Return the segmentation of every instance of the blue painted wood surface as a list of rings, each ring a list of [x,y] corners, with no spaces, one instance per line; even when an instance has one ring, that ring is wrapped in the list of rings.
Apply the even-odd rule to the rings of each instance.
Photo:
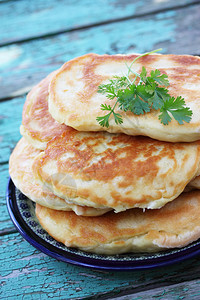
[[[0,238],[1,244],[0,252],[1,264],[1,270],[0,277],[2,286],[0,293],[1,299],[13,299],[17,296],[21,299],[46,299],[50,298],[57,299],[73,299],[98,296],[97,299],[101,299],[105,294],[116,296],[129,290],[136,291],[146,288],[147,290],[152,286],[159,287],[163,292],[165,286],[177,284],[181,281],[185,281],[185,287],[188,286],[186,281],[196,280],[200,271],[200,264],[199,259],[193,259],[177,265],[151,270],[147,270],[132,272],[120,272],[122,273],[92,270],[63,263],[49,257],[35,249],[21,238],[20,234],[11,234]],[[181,293],[175,295],[180,297]]]
[[[199,27],[200,4],[188,7],[147,16],[141,18],[128,20],[90,28],[67,33],[59,34],[52,37],[42,38],[27,42],[3,47],[0,48],[0,98],[16,96],[28,91],[32,85],[36,83],[53,70],[57,69],[66,61],[75,57],[89,52],[104,53],[120,53],[143,52],[162,47],[164,53],[187,54],[198,54],[200,42]]]
[[[25,96],[14,99],[10,100],[11,101],[0,102],[0,123],[1,127],[0,136],[1,145],[0,152],[0,165],[4,162],[8,162],[12,149],[13,149],[17,142],[20,138],[20,132],[19,128],[21,124],[22,116],[22,111],[25,99]]]
[[[5,196],[8,178],[8,164],[3,164],[5,165],[0,165],[0,233],[1,235],[4,231],[5,233],[9,230],[14,228],[14,226],[9,217],[6,205]]]
[[[110,1],[102,0],[98,2],[86,0],[78,1],[54,1],[24,1],[0,1],[0,18],[1,22],[0,37],[0,108],[0,252],[0,299],[102,299],[130,294],[122,299],[199,299],[200,287],[199,289],[200,267],[199,257],[168,267],[151,270],[133,272],[129,273],[125,272],[120,273],[96,271],[74,266],[57,261],[40,252],[24,241],[13,225],[8,214],[5,201],[5,193],[8,176],[8,162],[10,154],[15,145],[20,138],[19,128],[21,121],[21,115],[26,93],[35,83],[66,61],[74,57],[88,52],[107,53],[119,53],[142,52],[163,46],[163,52],[195,54],[200,54],[200,29],[199,25],[200,1],[164,1],[152,0],[148,1],[114,0]],[[109,22],[98,26],[92,25],[103,22]],[[167,9],[161,13],[157,11]],[[127,17],[129,20],[120,20]],[[5,43],[12,44],[7,47]]]
[[[125,18],[133,16],[137,16],[143,14],[151,13],[152,11],[169,8],[176,6],[184,6],[197,1],[181,0],[155,1],[151,0],[147,1],[129,0],[124,1],[114,0],[104,0],[98,1],[86,0],[82,1],[68,0],[53,0],[49,1],[41,0],[30,1],[24,0],[18,1],[10,1],[1,5],[0,15],[1,25],[3,29],[0,32],[0,45],[6,43],[12,43],[18,41],[56,33],[62,31],[68,31],[77,28],[114,20],[118,18]]]
[[[200,298],[200,294],[199,290],[200,280],[193,280],[195,281],[184,282],[180,284],[178,284],[167,286],[163,288],[158,288],[151,290],[148,291],[148,295],[148,299],[164,299],[177,300],[186,299],[199,300]],[[128,295],[129,296],[124,296],[116,297],[115,300],[137,300],[146,300],[147,298],[147,291],[142,291],[144,292],[140,292]]]

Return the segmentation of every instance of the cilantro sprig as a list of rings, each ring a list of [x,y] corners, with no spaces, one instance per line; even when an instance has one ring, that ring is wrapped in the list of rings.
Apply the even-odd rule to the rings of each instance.
[[[168,76],[165,74],[161,74],[160,70],[156,69],[151,71],[149,76],[147,76],[147,69],[143,66],[140,74],[131,69],[135,62],[142,57],[156,52],[162,49],[158,49],[153,51],[145,53],[135,58],[129,67],[126,63],[128,71],[126,76],[114,76],[107,84],[103,84],[98,87],[98,93],[105,94],[108,99],[111,100],[116,99],[116,100],[113,106],[105,104],[101,104],[101,111],[109,111],[106,115],[97,117],[96,119],[102,127],[109,127],[109,118],[113,115],[116,124],[123,124],[123,116],[115,111],[117,105],[122,111],[130,111],[137,116],[151,111],[152,110],[160,110],[160,113],[158,117],[162,124],[167,125],[170,123],[173,117],[181,126],[185,122],[189,123],[192,116],[192,111],[187,107],[183,98],[179,95],[177,98],[170,96],[168,89],[169,83]],[[130,80],[130,73],[134,74],[134,78]]]

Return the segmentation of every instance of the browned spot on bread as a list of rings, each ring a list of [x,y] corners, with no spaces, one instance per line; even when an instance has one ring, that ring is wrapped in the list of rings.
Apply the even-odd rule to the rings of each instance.
[[[98,85],[106,83],[115,75],[122,76],[128,72],[125,63],[129,65],[138,55],[134,54],[130,55],[106,55],[88,54],[83,56],[76,58],[66,63],[53,78],[50,86],[49,93],[50,112],[55,119],[81,131],[108,131],[113,133],[122,132],[131,135],[145,135],[156,139],[173,142],[190,141],[194,141],[200,139],[200,121],[199,117],[200,113],[200,58],[186,55],[158,55],[154,54],[143,57],[136,61],[132,68],[139,73],[145,65],[148,75],[153,70],[158,69],[163,73],[167,74],[169,78],[169,91],[170,95],[175,97],[180,96],[184,98],[187,106],[194,112],[190,123],[185,123],[181,127],[174,118],[167,127],[163,125],[158,118],[158,112],[152,111],[143,115],[136,116],[131,112],[124,112],[117,108],[115,110],[123,116],[123,125],[116,125],[112,117],[110,120],[110,125],[108,128],[100,126],[95,117],[107,114],[101,110],[100,104],[104,103],[113,106],[117,99],[110,100],[104,95],[97,93]],[[60,86],[67,90],[67,93],[61,93]]]
[[[35,171],[43,181],[48,183],[54,191],[63,197],[72,197],[72,187],[68,184],[64,184],[58,180],[49,178],[51,171],[51,164],[53,163],[55,173],[68,175],[74,180],[75,192],[72,201],[83,201],[79,197],[83,198],[89,206],[104,206],[122,210],[134,207],[148,207],[149,203],[159,199],[164,202],[160,206],[171,200],[180,194],[187,184],[195,175],[198,169],[199,159],[199,142],[189,143],[175,143],[163,142],[140,136],[135,137],[122,134],[112,134],[101,132],[79,132],[69,127],[66,130],[61,136],[56,137],[49,142],[46,149],[39,161],[35,160]]]
[[[33,142],[38,141],[42,143],[47,142],[55,136],[60,135],[66,129],[66,125],[62,125],[52,118],[53,117],[49,114],[48,107],[48,88],[50,81],[55,74],[55,72],[53,72],[32,89],[27,96],[27,98],[23,110],[22,123],[27,134],[32,138]]]
[[[37,205],[36,210],[36,214],[41,224],[54,238],[59,240],[68,246],[80,248],[87,251],[100,253],[113,254],[127,252],[143,251],[148,252],[162,250],[167,248],[182,247],[192,242],[200,237],[200,217],[199,213],[200,205],[200,191],[191,191],[193,192],[184,193],[177,198],[160,209],[142,211],[141,209],[133,209],[123,212],[117,214],[110,212],[102,216],[86,218],[87,217],[78,217],[72,212],[55,212]]]

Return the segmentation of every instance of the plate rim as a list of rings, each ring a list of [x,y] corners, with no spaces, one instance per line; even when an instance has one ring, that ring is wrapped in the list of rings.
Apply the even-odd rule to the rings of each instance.
[[[77,253],[70,253],[51,244],[51,242],[43,239],[36,234],[23,219],[17,205],[16,198],[16,187],[13,182],[9,176],[6,192],[6,198],[7,208],[11,219],[14,225],[23,238],[38,250],[55,259],[60,261],[74,265],[98,270],[115,271],[133,271],[151,269],[160,267],[167,266],[180,262],[193,257],[200,254],[200,245],[195,245],[185,249],[181,250],[175,253],[172,253],[163,257],[149,258],[144,260],[132,261],[128,260],[120,261],[106,260],[102,258],[97,259],[89,257],[82,256]]]

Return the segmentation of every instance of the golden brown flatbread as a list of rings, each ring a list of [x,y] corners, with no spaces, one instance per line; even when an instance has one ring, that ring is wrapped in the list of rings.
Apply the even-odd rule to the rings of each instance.
[[[48,143],[45,151],[38,155],[35,159],[33,167],[33,171],[35,176],[42,184],[46,184],[52,192],[65,200],[75,204],[89,206],[97,208],[111,208],[118,212],[135,207],[146,208],[160,208],[168,202],[178,197],[185,187],[196,175],[199,170],[200,148],[200,142],[186,143],[173,143],[157,141],[147,137],[138,136],[136,137],[123,134],[113,134],[102,132],[79,132],[67,126],[67,130],[60,136],[57,136]]]
[[[191,108],[193,114],[191,122],[180,125],[174,120],[168,125],[163,125],[158,118],[159,112],[155,111],[150,112],[143,115],[136,116],[131,112],[124,112],[119,109],[115,110],[123,116],[123,124],[119,125],[115,123],[113,118],[110,119],[110,125],[108,128],[100,126],[95,118],[108,113],[101,110],[100,105],[106,103],[112,107],[116,101],[107,99],[105,95],[97,93],[99,85],[105,83],[115,75],[122,76],[127,73],[127,67],[125,63],[129,65],[138,55],[134,54],[130,55],[106,55],[88,54],[83,56],[76,58],[64,64],[62,68],[57,72],[51,81],[49,91],[49,110],[54,119],[61,123],[68,125],[80,131],[108,131],[112,133],[121,132],[131,135],[143,135],[160,140],[173,142],[192,141],[200,139],[200,72],[200,57],[185,55],[160,55],[154,54],[143,57],[136,61],[133,67],[135,72],[140,72],[143,66],[145,66],[149,74],[151,70],[159,69],[163,73],[167,74],[170,82],[169,91],[170,95],[175,97],[182,96],[185,100],[187,106]]]
[[[182,247],[200,238],[200,190],[190,192],[181,194],[178,198],[160,209],[150,210],[133,209],[116,214],[113,212],[109,212],[103,216],[86,218],[78,216],[72,212],[55,211],[38,205],[36,207],[36,215],[42,227],[55,239],[63,243],[68,247],[74,247],[85,251],[103,254],[116,254],[128,252],[151,252],[178,247]]]
[[[51,79],[56,72],[53,72],[44,79],[31,90],[28,95],[23,109],[22,124],[20,128],[21,134],[36,148],[41,149],[45,149],[47,142],[53,138],[53,137],[61,134],[65,131],[66,125],[62,125],[53,119],[48,110],[48,87]]]
[[[18,143],[10,157],[9,166],[9,172],[12,179],[16,187],[31,200],[42,205],[53,209],[70,211],[72,210],[79,215],[92,216],[101,215],[109,210],[102,210],[94,209],[90,207],[85,207],[67,203],[66,201],[53,194],[46,186],[45,184],[41,184],[36,181],[33,175],[31,167],[34,159],[36,155],[39,155],[40,151],[27,142],[25,138],[22,138]]]
[[[195,189],[193,188],[198,189],[200,189],[200,175],[198,176],[197,176],[192,180],[190,180],[192,181],[188,183],[188,187]]]

